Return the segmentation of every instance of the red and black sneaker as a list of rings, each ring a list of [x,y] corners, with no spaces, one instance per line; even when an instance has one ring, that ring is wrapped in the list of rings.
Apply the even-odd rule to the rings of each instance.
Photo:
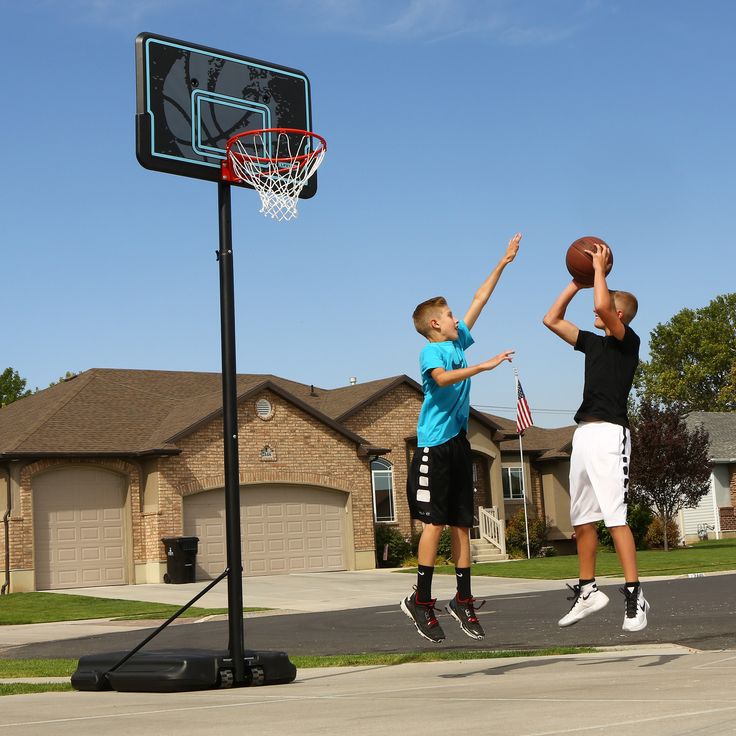
[[[459,623],[464,633],[470,637],[479,640],[484,638],[485,633],[476,615],[475,608],[476,599],[472,597],[466,600],[459,600],[456,596],[450,600],[446,607],[447,612]],[[485,599],[478,604],[478,608],[485,604]]]
[[[400,602],[401,609],[414,623],[419,634],[426,639],[433,642],[438,643],[445,639],[445,635],[434,613],[435,607],[436,599],[432,599],[427,603],[421,603],[416,600],[416,591]]]

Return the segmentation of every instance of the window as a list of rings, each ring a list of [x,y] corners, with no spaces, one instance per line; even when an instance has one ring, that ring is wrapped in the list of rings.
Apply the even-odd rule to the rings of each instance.
[[[502,469],[503,491],[503,496],[505,500],[521,500],[524,496],[522,488],[522,467],[506,467]]]
[[[375,522],[395,522],[393,490],[393,471],[392,466],[388,461],[381,459],[376,459],[371,462],[371,471],[373,496],[374,516]]]

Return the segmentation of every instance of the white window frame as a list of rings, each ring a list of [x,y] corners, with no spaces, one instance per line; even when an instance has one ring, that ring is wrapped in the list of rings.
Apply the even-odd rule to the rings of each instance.
[[[393,464],[382,458],[376,458],[370,462],[371,475],[372,497],[374,519],[375,523],[396,523],[396,510],[394,493],[393,470]],[[376,499],[376,478],[379,474],[388,478],[389,482],[388,494],[390,517],[378,519]],[[380,490],[385,493],[385,488]]]
[[[522,501],[524,498],[524,487],[523,466],[507,466],[501,468],[502,476],[503,486],[503,497],[505,501]],[[516,471],[518,473],[520,484],[518,495],[514,495],[512,480],[512,471]],[[509,492],[507,496],[507,486],[508,485]]]

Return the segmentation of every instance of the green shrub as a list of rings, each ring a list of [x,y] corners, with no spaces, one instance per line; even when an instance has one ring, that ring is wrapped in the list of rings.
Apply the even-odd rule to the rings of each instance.
[[[399,567],[405,559],[412,554],[411,544],[401,533],[397,527],[384,524],[374,524],[375,534],[377,565],[380,567]],[[384,551],[388,544],[387,559],[384,561]]]
[[[647,549],[646,536],[650,525],[654,517],[650,509],[645,504],[630,504],[628,507],[627,518],[627,522],[631,530],[635,543],[637,549]],[[610,549],[614,549],[613,540],[609,530],[605,525],[603,521],[598,521],[597,527],[599,542],[600,546]]]
[[[664,525],[663,520],[659,517],[655,517],[650,524],[645,538],[647,545],[651,548],[664,548]],[[675,519],[669,519],[667,523],[667,536],[668,548],[674,548],[680,546],[681,542],[680,535],[680,529]]]
[[[452,561],[452,556],[451,535],[450,528],[446,527],[441,533],[438,545],[437,555],[438,559],[442,558],[447,561]]]
[[[451,546],[451,535],[450,528],[446,527],[442,532],[439,539],[437,552],[436,565],[453,564]],[[414,567],[417,565],[418,547],[421,536],[421,532],[413,532],[409,543],[411,552],[403,561],[402,566],[409,567]]]
[[[507,551],[511,557],[527,558],[527,547],[525,521],[523,508],[520,508],[506,523],[506,541]],[[531,557],[539,556],[542,548],[546,546],[546,538],[549,527],[549,521],[542,517],[528,518],[529,550]]]

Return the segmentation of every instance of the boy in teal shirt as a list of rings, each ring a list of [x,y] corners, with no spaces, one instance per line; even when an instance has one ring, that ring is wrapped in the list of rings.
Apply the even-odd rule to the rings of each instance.
[[[470,407],[469,398],[471,377],[481,372],[491,370],[503,362],[512,360],[513,351],[509,350],[474,366],[468,366],[463,352],[474,343],[470,331],[494,290],[502,272],[518,253],[521,234],[517,233],[509,242],[505,255],[477,291],[463,319],[455,319],[444,297],[436,297],[418,305],[413,314],[414,327],[430,342],[421,350],[420,361],[424,399],[417,427],[417,447],[407,479],[407,497],[412,518],[424,523],[418,551],[418,577],[415,592],[401,601],[400,608],[414,623],[419,634],[430,641],[439,642],[446,637],[434,614],[436,599],[431,598],[432,578],[440,535],[446,525],[450,527],[458,590],[446,608],[449,614],[458,621],[465,634],[476,639],[482,639],[485,633],[476,616],[470,582],[470,529],[473,525],[473,490],[471,449],[466,436]]]

